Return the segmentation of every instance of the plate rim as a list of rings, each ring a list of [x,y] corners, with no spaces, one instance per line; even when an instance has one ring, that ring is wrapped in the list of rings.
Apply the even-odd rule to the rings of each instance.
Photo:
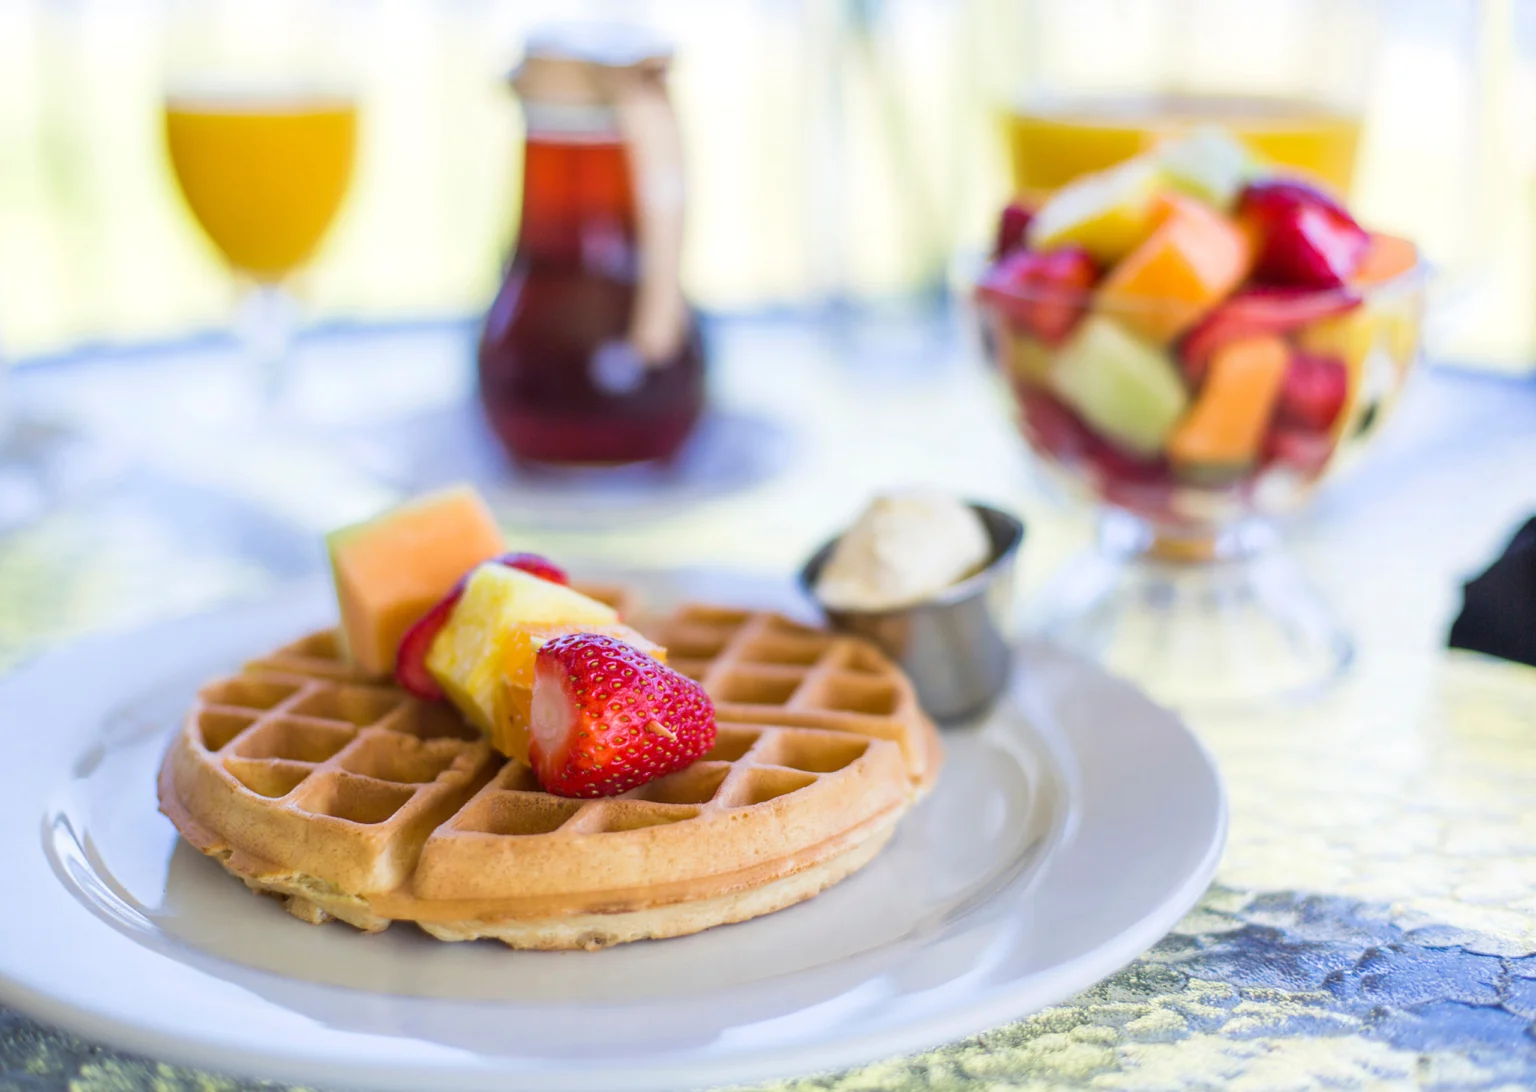
[[[981,992],[941,1014],[913,1015],[879,1030],[776,1052],[788,1062],[758,1058],[699,1056],[660,1061],[646,1073],[625,1069],[626,1089],[670,1089],[763,1080],[849,1066],[929,1048],[1019,1018],[1104,979],[1152,947],[1195,904],[1211,882],[1224,850],[1229,821],[1228,795],[1213,756],[1188,725],[1129,684],[1081,658],[1042,642],[1024,639],[1017,654],[1024,664],[1053,662],[1099,686],[1115,687],[1157,715],[1190,750],[1194,772],[1208,779],[1214,794],[1214,814],[1198,864],[1136,922],[1078,957]],[[273,1080],[370,1088],[435,1087],[451,1088],[520,1087],[582,1088],[609,1079],[617,1070],[507,1071],[504,1059],[478,1053],[461,1065],[375,1062],[372,1069],[297,1052],[279,1054],[200,1027],[169,1031],[151,1020],[132,1023],[102,1004],[93,1005],[22,982],[0,946],[0,1000],[24,1014],[128,1052],[214,1071]],[[306,581],[261,599],[142,627],[95,634],[31,658],[0,679],[0,695],[96,649],[164,632],[255,625],[269,611],[281,616],[315,597],[319,581]],[[653,579],[699,571],[783,589],[788,581],[718,570],[650,570]],[[1027,705],[1044,699],[1028,690],[1036,667],[1017,674],[1012,687],[1031,722],[1039,711]],[[52,873],[54,865],[44,847],[46,806],[41,811],[30,846]],[[1035,724],[1033,733],[1053,749],[1071,744],[1067,734]],[[1056,859],[1047,860],[1028,889],[1030,899],[1049,881]],[[142,947],[86,909],[90,919],[125,943]],[[1074,823],[1085,821],[1068,802]],[[1052,753],[1051,760],[1061,770],[1063,756]],[[46,805],[50,792],[40,790],[37,799]]]

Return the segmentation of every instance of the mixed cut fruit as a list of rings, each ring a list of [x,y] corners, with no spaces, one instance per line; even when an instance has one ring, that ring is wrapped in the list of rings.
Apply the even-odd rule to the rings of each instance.
[[[369,675],[393,677],[397,685],[424,701],[448,701],[503,754],[530,766],[542,789],[569,797],[613,796],[685,767],[709,751],[717,735],[713,705],[699,684],[666,666],[666,651],[623,623],[616,609],[571,587],[564,569],[535,554],[506,553],[495,521],[475,492],[462,486],[402,506],[374,520],[335,532],[327,539],[348,657]]]
[[[1163,523],[1211,520],[1213,495],[1244,497],[1271,470],[1300,485],[1317,479],[1342,442],[1369,429],[1399,387],[1416,350],[1421,289],[1418,251],[1407,240],[1363,229],[1336,198],[1305,181],[1280,175],[1220,130],[1202,130],[1062,188],[1038,209],[1012,203],[1001,215],[993,258],[976,291],[991,351],[1013,389],[1026,437],[1038,451],[1085,482],[1098,497]]]

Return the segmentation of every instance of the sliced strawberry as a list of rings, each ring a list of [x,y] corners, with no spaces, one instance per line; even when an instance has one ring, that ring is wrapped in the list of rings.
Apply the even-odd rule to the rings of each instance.
[[[1023,246],[1026,233],[1034,214],[1032,210],[1017,201],[1012,201],[1004,208],[1000,217],[992,257],[996,260]]]
[[[1360,297],[1344,289],[1320,291],[1294,288],[1257,287],[1239,293],[1214,310],[1184,337],[1179,350],[1180,365],[1191,386],[1197,388],[1202,384],[1210,358],[1221,345],[1234,340],[1284,333],[1347,311],[1359,305]]]
[[[1298,351],[1293,352],[1281,384],[1274,415],[1275,423],[1315,432],[1327,433],[1336,420],[1346,398],[1348,380],[1345,365],[1333,356]]]
[[[1026,332],[1053,346],[1064,340],[1088,308],[1089,292],[1098,278],[1097,265],[1081,247],[1069,246],[1047,252],[1015,251],[994,264],[983,277],[977,292],[985,303],[996,308]]]
[[[1071,409],[1051,394],[1038,387],[1020,383],[1015,387],[1021,410],[1021,425],[1026,437],[1037,450],[1068,466],[1089,465],[1101,478],[1143,483],[1172,481],[1166,459],[1149,459],[1123,451],[1103,438]]]
[[[446,624],[454,607],[462,596],[467,578],[466,573],[446,595],[408,629],[402,638],[396,654],[395,681],[403,689],[422,700],[439,701],[445,698],[444,692],[426,668],[426,659],[435,638]],[[517,569],[553,583],[568,585],[569,579],[565,571],[542,556],[530,553],[507,553],[493,559],[494,563]]]
[[[1261,453],[1262,462],[1267,465],[1282,463],[1304,475],[1311,476],[1322,471],[1333,451],[1336,442],[1330,433],[1297,428],[1277,423],[1266,433]]]
[[[714,707],[701,686],[635,648],[611,637],[585,633],[556,637],[537,652],[530,718],[529,761],[541,786],[552,794],[569,797],[614,796],[690,765],[713,746],[716,734]]]
[[[1168,503],[1175,481],[1166,459],[1147,459],[1121,451],[1096,434],[1093,429],[1064,404],[1042,388],[1025,383],[1014,384],[1021,412],[1021,427],[1033,448],[1079,477],[1090,479],[1098,493],[1110,502],[1143,515],[1166,521]]]
[[[426,659],[434,639],[447,622],[462,593],[461,581],[453,590],[407,630],[400,643],[396,656],[395,680],[400,687],[418,698],[430,701],[444,700],[445,693],[426,668]]]
[[[1299,205],[1308,205],[1322,208],[1345,217],[1350,216],[1344,206],[1328,192],[1298,178],[1269,177],[1256,179],[1246,185],[1239,197],[1240,206],[1251,203],[1256,207],[1274,210],[1282,210]]]
[[[494,559],[496,563],[523,571],[550,582],[568,586],[570,582],[566,571],[541,555],[523,552],[504,554]]]
[[[1021,411],[1020,423],[1027,439],[1039,451],[1069,465],[1079,462],[1099,442],[1085,423],[1065,405],[1041,387],[1019,381],[1014,387]]]
[[[1315,288],[1337,287],[1345,283],[1356,270],[1370,247],[1370,236],[1333,198],[1309,185],[1291,180],[1257,181],[1244,188],[1236,213],[1256,242],[1255,280],[1264,283]]]
[[[1172,509],[1171,503],[1175,486],[1172,472],[1165,467],[1163,477],[1155,480],[1130,480],[1108,479],[1100,481],[1099,488],[1103,501],[1159,524],[1181,524],[1185,519]]]
[[[440,701],[445,699],[445,693],[426,667],[426,660],[434,640],[446,624],[462,595],[468,578],[468,573],[457,581],[450,591],[409,628],[401,639],[396,655],[395,680],[400,687],[418,698],[428,701]]]
[[[1167,460],[1161,457],[1150,459],[1129,453],[1101,440],[1089,456],[1089,460],[1105,481],[1116,482],[1126,485],[1157,485],[1172,484],[1172,474]]]

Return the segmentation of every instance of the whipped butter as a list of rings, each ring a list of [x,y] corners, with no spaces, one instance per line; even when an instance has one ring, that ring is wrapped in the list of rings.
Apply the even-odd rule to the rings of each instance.
[[[904,607],[931,597],[987,565],[992,547],[985,525],[972,507],[942,492],[915,490],[878,496],[840,539],[816,581],[815,594],[824,605],[836,609],[875,611]]]

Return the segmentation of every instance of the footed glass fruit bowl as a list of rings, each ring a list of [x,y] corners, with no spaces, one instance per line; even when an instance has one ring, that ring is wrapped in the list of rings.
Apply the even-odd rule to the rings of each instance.
[[[1100,548],[1054,581],[1038,613],[1049,636],[1100,658],[1174,706],[1226,704],[1306,694],[1338,675],[1350,661],[1350,641],[1280,548],[1266,517],[1302,504],[1324,477],[1354,457],[1391,409],[1418,355],[1426,273],[1411,242],[1363,230],[1334,198],[1304,182],[1275,175],[1219,134],[1203,133],[1061,189],[1038,211],[1012,206],[1003,214],[995,255],[974,290],[986,351],[1016,410],[1019,427],[1036,457],[1068,490],[1107,508]]]

